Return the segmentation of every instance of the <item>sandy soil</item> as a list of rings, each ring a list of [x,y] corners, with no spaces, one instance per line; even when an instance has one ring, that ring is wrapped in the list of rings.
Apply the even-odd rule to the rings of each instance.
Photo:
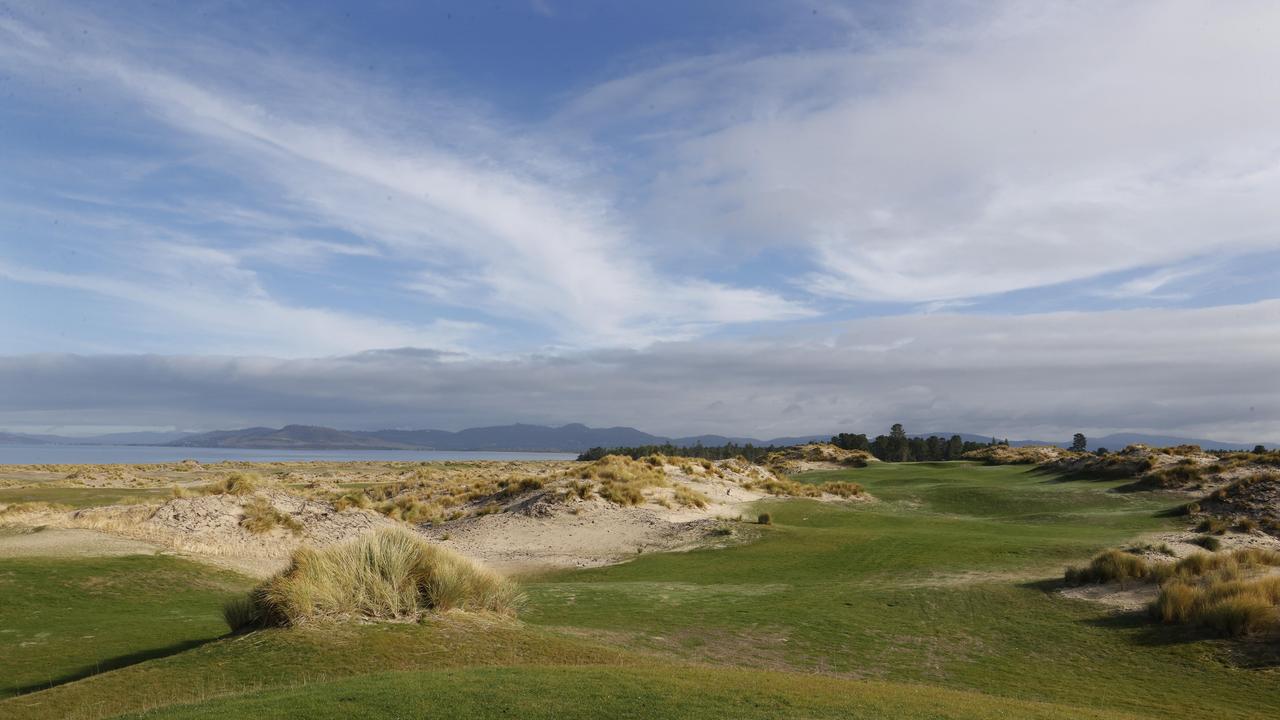
[[[1109,583],[1066,588],[1059,591],[1061,595],[1068,598],[1093,601],[1107,606],[1117,611],[1131,612],[1144,610],[1159,594],[1159,587],[1152,583],[1128,582],[1130,583]]]
[[[0,557],[102,557],[161,553],[163,548],[155,544],[124,538],[92,530],[51,528],[23,529],[0,533]]]
[[[466,518],[416,526],[425,535],[482,562],[507,571],[593,566],[624,561],[639,554],[738,542],[752,535],[756,518],[750,504],[771,496],[764,489],[780,482],[769,469],[734,460],[706,463],[676,458],[657,468],[666,479],[643,488],[641,503],[626,507],[603,500],[594,489],[585,500],[570,489],[582,482],[565,474],[587,466],[534,463],[508,467],[495,464],[381,469],[360,467],[361,473],[411,479],[410,489],[419,481],[459,492],[504,477],[535,475],[543,480],[516,496],[481,495],[458,507]],[[58,528],[44,542],[69,553],[79,543],[92,546],[98,538],[112,537],[115,549],[161,549],[262,578],[285,568],[293,551],[303,544],[321,546],[355,537],[378,527],[401,524],[379,513],[354,506],[340,511],[323,497],[337,488],[310,488],[313,497],[300,497],[309,490],[274,484],[249,495],[216,494],[166,499],[149,504],[100,506],[71,511],[47,508],[7,514],[2,521],[11,525]],[[255,534],[245,526],[246,506],[265,501],[292,526]],[[845,498],[824,494],[816,500],[831,502],[870,501],[869,495]],[[38,547],[39,540],[12,540],[13,548]],[[342,478],[339,474],[324,477],[326,486]],[[652,474],[652,463],[639,468]],[[97,487],[98,478],[84,483]]]

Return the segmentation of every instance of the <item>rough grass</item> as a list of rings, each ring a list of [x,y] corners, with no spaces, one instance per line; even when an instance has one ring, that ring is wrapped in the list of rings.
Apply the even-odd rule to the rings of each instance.
[[[595,480],[599,484],[595,491],[602,499],[620,505],[640,505],[646,500],[643,490],[653,487],[668,487],[670,483],[657,456],[651,456],[644,461],[638,461],[626,456],[609,455],[579,470],[575,474],[578,479]]]
[[[297,535],[302,533],[303,527],[301,523],[291,515],[279,511],[265,498],[259,496],[253,498],[243,506],[244,515],[240,522],[241,526],[255,534],[265,534],[277,528],[283,528]]]
[[[1280,629],[1280,576],[1274,575],[1246,578],[1237,578],[1237,573],[1225,568],[1200,578],[1174,577],[1162,585],[1160,595],[1151,607],[1152,614],[1164,623],[1195,625],[1232,638]]]
[[[1088,566],[1067,568],[1064,579],[1070,585],[1120,582],[1151,579],[1157,567],[1140,557],[1120,550],[1111,549],[1096,555]]]
[[[687,507],[705,508],[709,504],[710,500],[706,495],[690,488],[684,485],[676,485],[674,489],[674,498],[676,502],[682,506]]]
[[[201,489],[204,494],[225,494],[241,496],[251,494],[259,489],[263,483],[261,476],[250,472],[233,472],[225,478]]]
[[[247,600],[238,600],[227,608],[224,615],[234,632],[262,625],[294,626],[336,619],[416,620],[425,613],[461,610],[514,614],[522,599],[516,585],[498,574],[454,552],[431,543],[409,531],[395,528],[381,530],[350,541],[320,549],[302,548],[294,553],[290,568],[254,589]]]

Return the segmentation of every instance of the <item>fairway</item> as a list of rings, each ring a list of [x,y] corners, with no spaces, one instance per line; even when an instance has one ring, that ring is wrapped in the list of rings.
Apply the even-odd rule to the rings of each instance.
[[[0,560],[0,584],[9,600],[0,610],[0,673],[5,679],[0,717],[106,717],[155,707],[146,717],[346,717],[364,713],[371,717],[897,717],[916,718],[1057,717],[1246,718],[1280,714],[1280,674],[1275,667],[1240,667],[1228,642],[1195,637],[1054,592],[1064,565],[1180,522],[1162,515],[1179,500],[1158,494],[1108,492],[1117,482],[1059,481],[1021,466],[985,466],[969,463],[875,464],[867,468],[800,475],[800,481],[855,480],[877,500],[854,504],[793,500],[761,502],[774,524],[738,528],[751,540],[718,549],[644,554],[622,565],[522,577],[528,602],[518,623],[449,616],[420,625],[370,625],[331,632],[272,630],[222,639],[218,602],[250,581],[168,557],[61,560]]]

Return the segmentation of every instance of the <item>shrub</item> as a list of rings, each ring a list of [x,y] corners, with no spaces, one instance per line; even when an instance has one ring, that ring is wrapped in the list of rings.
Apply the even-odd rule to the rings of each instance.
[[[772,525],[772,519],[771,514],[766,512],[759,514],[757,519],[757,523],[763,525]]]
[[[512,582],[452,551],[432,544],[411,531],[393,527],[321,549],[303,547],[294,553],[290,567],[253,590],[248,597],[234,600],[223,612],[233,631],[262,626],[295,626],[320,621],[351,618],[389,620],[420,619],[424,613],[452,610],[484,611],[513,614],[524,598]]]
[[[1237,523],[1236,528],[1239,532],[1246,533],[1252,533],[1260,529],[1260,525],[1257,520],[1248,517],[1240,519]]]
[[[1211,535],[1202,535],[1191,541],[1195,544],[1211,552],[1215,552],[1221,549],[1222,544],[1220,539]]]
[[[303,528],[300,522],[290,515],[278,511],[266,498],[256,497],[243,506],[244,515],[239,524],[246,529],[255,534],[264,534],[278,527],[286,528],[296,535],[301,534]]]

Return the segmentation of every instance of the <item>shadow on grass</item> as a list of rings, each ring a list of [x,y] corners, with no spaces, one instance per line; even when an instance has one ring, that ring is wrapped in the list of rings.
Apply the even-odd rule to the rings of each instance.
[[[1125,634],[1133,644],[1142,647],[1163,647],[1194,644],[1214,645],[1224,653],[1232,665],[1242,668],[1259,670],[1280,667],[1280,645],[1275,637],[1228,638],[1207,629],[1163,624],[1152,617],[1146,608],[1134,610],[1119,610],[1099,605],[1100,614],[1078,620],[1081,624]],[[1061,579],[1054,578],[1022,583],[1020,587],[1036,590],[1047,594],[1056,592],[1069,586]]]
[[[227,636],[184,641],[165,646],[122,655],[85,666],[48,680],[8,689],[13,696],[21,695],[44,690],[60,685],[87,678],[99,674],[119,669],[147,661],[172,656],[201,646]]]

